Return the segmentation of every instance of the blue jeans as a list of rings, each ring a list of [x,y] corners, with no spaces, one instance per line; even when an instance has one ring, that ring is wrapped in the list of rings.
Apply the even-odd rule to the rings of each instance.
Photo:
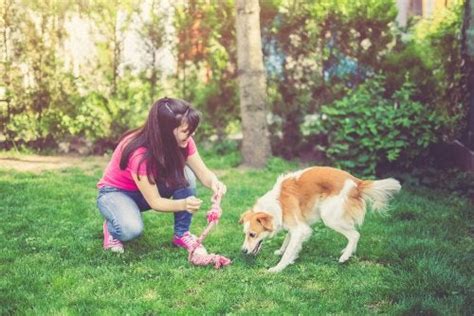
[[[151,209],[140,191],[128,191],[108,186],[99,189],[97,200],[97,205],[101,214],[106,220],[109,233],[115,238],[122,241],[126,241],[134,239],[142,234],[144,227],[141,212]],[[157,185],[160,195],[165,198],[182,199],[191,196],[196,195],[196,184],[195,177],[191,170],[187,166],[184,172],[190,186],[176,189],[170,189],[160,182]],[[192,214],[185,210],[174,213],[174,234],[180,237],[189,230],[192,218]]]

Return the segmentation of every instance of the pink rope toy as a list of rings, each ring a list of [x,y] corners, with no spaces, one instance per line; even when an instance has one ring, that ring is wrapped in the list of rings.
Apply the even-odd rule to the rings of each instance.
[[[214,199],[210,211],[208,211],[207,216],[208,225],[203,232],[199,237],[193,247],[189,252],[188,261],[195,265],[204,265],[202,266],[213,264],[214,268],[218,269],[225,266],[230,264],[231,260],[223,256],[215,254],[203,254],[195,253],[195,251],[202,243],[210,231],[218,222],[220,218],[222,211],[220,204],[221,200],[221,196],[217,195]]]

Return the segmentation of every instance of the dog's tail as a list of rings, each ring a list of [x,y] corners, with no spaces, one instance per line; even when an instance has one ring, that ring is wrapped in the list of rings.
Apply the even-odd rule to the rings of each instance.
[[[358,188],[363,200],[367,202],[372,205],[372,210],[377,211],[382,211],[386,209],[389,199],[395,194],[401,190],[401,186],[398,180],[391,178],[379,180],[363,180],[358,184]]]

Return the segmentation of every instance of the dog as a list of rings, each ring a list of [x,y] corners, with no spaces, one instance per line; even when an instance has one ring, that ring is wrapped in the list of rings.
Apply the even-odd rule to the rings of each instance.
[[[272,272],[280,272],[297,258],[304,242],[310,238],[312,232],[311,225],[322,219],[325,225],[340,233],[347,238],[348,242],[339,259],[340,263],[346,262],[356,250],[360,234],[355,228],[363,223],[367,204],[371,204],[372,211],[381,211],[385,209],[390,198],[401,189],[401,184],[396,179],[390,178],[379,180],[361,180],[342,170],[336,168],[315,166],[295,172],[280,176],[271,190],[258,199],[252,208],[241,215],[239,223],[243,225],[243,230],[245,238],[242,248],[244,254],[257,255],[261,249],[264,239],[272,237],[281,230],[286,230],[287,234],[279,250],[275,251],[275,255],[281,256],[279,263],[268,270]]]

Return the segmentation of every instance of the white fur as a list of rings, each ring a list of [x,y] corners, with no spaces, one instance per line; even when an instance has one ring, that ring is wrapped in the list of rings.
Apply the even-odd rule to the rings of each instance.
[[[282,253],[282,257],[280,261],[276,266],[269,269],[268,272],[279,272],[281,271],[290,264],[294,263],[294,260],[296,260],[304,242],[309,239],[312,233],[311,227],[301,222],[296,228],[290,230],[279,252]],[[284,249],[284,251],[281,250]]]
[[[386,207],[388,200],[396,193],[401,189],[400,182],[392,178],[386,179],[373,181],[372,186],[368,189],[363,192],[363,199],[369,201],[372,205],[373,211],[383,211]]]
[[[255,204],[254,209],[256,211],[260,211],[264,210],[266,213],[270,214],[273,218],[273,225],[275,232],[282,228],[282,212],[281,205],[279,199],[281,188],[281,184],[284,179],[281,175],[272,189],[259,198]]]
[[[347,261],[354,252],[355,252],[360,235],[356,230],[354,223],[347,220],[344,216],[344,205],[351,189],[357,185],[351,180],[346,180],[343,188],[338,195],[327,199],[322,203],[321,212],[321,217],[325,225],[344,235],[348,240],[347,246],[342,250],[342,254],[338,261],[341,263]]]
[[[249,229],[250,224],[251,223],[245,222],[243,226],[243,231],[245,235],[247,233]]]

